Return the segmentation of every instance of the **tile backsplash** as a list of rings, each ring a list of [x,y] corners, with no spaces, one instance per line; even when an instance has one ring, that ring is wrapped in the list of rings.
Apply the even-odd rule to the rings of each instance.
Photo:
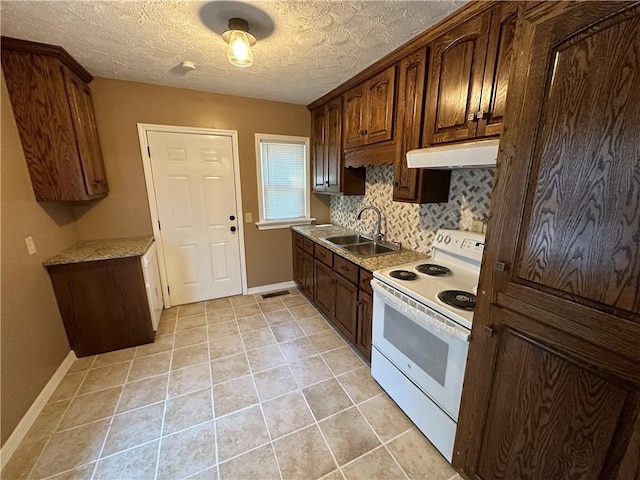
[[[493,169],[457,169],[452,171],[450,194],[448,203],[418,205],[392,201],[393,187],[393,165],[367,168],[365,196],[335,196],[331,197],[330,212],[332,222],[352,229],[365,234],[372,234],[375,228],[376,216],[374,212],[366,211],[361,221],[356,220],[357,211],[364,206],[373,205],[380,209],[383,216],[382,231],[388,241],[400,241],[404,247],[430,254],[430,246],[437,230],[441,228],[469,230],[474,219],[486,220],[489,208],[489,203],[493,182]]]

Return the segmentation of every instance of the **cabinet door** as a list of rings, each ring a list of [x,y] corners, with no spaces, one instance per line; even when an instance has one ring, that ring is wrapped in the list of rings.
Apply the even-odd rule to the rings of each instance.
[[[359,291],[358,309],[357,332],[356,345],[361,352],[369,359],[371,358],[372,336],[372,296],[362,290]]]
[[[423,48],[401,60],[399,67],[399,88],[396,126],[398,134],[396,142],[396,157],[394,167],[394,177],[393,200],[415,201],[418,197],[418,179],[423,169],[411,169],[407,168],[406,153],[411,150],[420,148],[422,124],[422,117],[424,105],[424,94],[427,53],[427,49]]]
[[[327,173],[326,150],[326,125],[325,108],[323,106],[316,109],[311,112],[312,130],[312,137],[311,141],[312,147],[313,176],[314,180],[314,191],[321,192],[327,190]]]
[[[309,298],[313,298],[314,290],[314,277],[313,260],[311,256],[303,252],[302,259],[303,290]]]
[[[341,189],[341,177],[343,148],[342,147],[342,99],[338,98],[327,103],[325,107],[326,123],[326,133],[325,138],[327,182],[326,187],[326,192],[338,193]]]
[[[313,264],[314,268],[314,293],[313,298],[316,305],[322,312],[330,318],[332,318],[334,310],[335,283],[332,276],[332,270],[328,267],[316,259]]]
[[[478,119],[477,135],[478,137],[499,135],[502,131],[502,124],[506,105],[509,77],[514,56],[514,51],[513,47],[519,8],[519,2],[499,2],[493,10],[487,57],[483,85],[482,99],[480,108],[483,117]]]
[[[63,77],[58,59],[4,48],[4,39],[1,54],[3,72],[10,97],[34,192],[37,201],[70,201],[87,199],[84,178],[80,168],[80,163],[74,128],[71,119]]]
[[[639,470],[638,441],[640,406],[640,244],[637,237],[640,230],[640,128],[640,4],[625,2],[545,2],[523,14],[518,23],[517,58],[511,82],[487,239],[480,280],[478,306],[475,314],[453,462],[473,478],[575,479],[580,478],[636,478]]]
[[[65,67],[61,67],[63,71],[71,116],[73,123],[87,192],[89,196],[102,195],[106,194],[108,190],[100,146],[90,90],[87,84]]]
[[[490,10],[476,16],[451,30],[432,42],[430,46],[431,55],[428,85],[427,105],[424,128],[424,145],[465,140],[475,138],[477,125],[475,115],[479,111],[481,97],[491,15]]]
[[[294,280],[298,285],[299,287],[304,289],[303,261],[303,252],[299,249],[294,246],[293,251],[293,276]]]
[[[358,290],[356,286],[339,275],[335,274],[333,276],[335,288],[335,304],[333,317],[337,326],[352,343],[355,343],[356,339],[357,315],[357,302]]]
[[[345,149],[356,147],[363,145],[365,141],[364,130],[364,121],[363,116],[365,104],[365,84],[363,83],[353,88],[344,94],[343,98],[344,112],[344,124],[343,132]]]
[[[363,132],[366,144],[371,144],[391,140],[393,136],[394,110],[395,90],[395,65],[366,81],[366,94],[365,109],[366,115],[365,128]]]

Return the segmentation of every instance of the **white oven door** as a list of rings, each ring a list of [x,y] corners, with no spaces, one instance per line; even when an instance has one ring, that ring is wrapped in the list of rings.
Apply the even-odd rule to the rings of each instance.
[[[373,345],[454,420],[458,418],[470,331],[378,280],[372,280],[372,286],[374,290],[373,313]]]

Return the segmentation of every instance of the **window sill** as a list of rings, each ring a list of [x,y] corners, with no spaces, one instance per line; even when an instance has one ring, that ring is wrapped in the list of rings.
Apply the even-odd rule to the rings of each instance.
[[[307,218],[305,219],[294,219],[278,221],[262,221],[255,224],[259,230],[263,230],[280,229],[289,228],[290,226],[299,225],[312,224],[310,223],[316,219],[314,218]]]

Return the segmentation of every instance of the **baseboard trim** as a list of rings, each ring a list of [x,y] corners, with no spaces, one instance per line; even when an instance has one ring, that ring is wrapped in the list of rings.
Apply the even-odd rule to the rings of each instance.
[[[67,356],[50,379],[21,420],[3,446],[0,450],[0,468],[4,468],[16,450],[50,398],[68,371],[77,358],[74,352],[71,350]]]
[[[287,282],[283,282],[274,284],[248,288],[247,294],[251,295],[251,294],[255,295],[256,294],[265,293],[280,289],[285,289],[294,288],[298,285],[293,281],[289,281]]]

